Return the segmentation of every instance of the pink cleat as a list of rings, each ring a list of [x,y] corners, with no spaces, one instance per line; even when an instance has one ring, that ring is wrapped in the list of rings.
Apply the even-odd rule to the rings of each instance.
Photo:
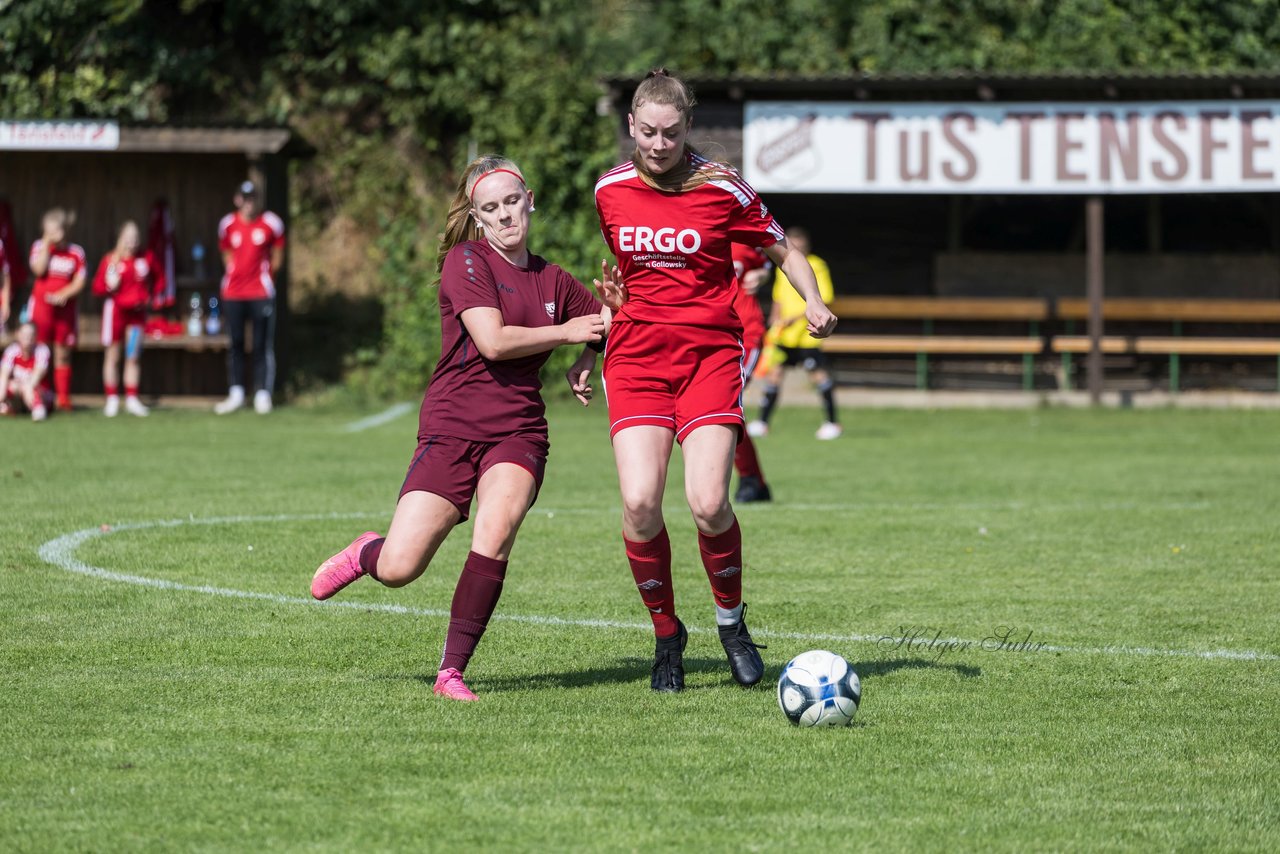
[[[350,545],[321,564],[314,575],[311,587],[311,595],[318,600],[326,600],[365,574],[359,563],[360,554],[366,544],[379,537],[378,533],[370,531],[359,536]]]
[[[449,699],[467,702],[479,700],[478,696],[469,689],[464,683],[461,672],[454,668],[450,668],[439,671],[433,690],[435,695],[445,697]]]

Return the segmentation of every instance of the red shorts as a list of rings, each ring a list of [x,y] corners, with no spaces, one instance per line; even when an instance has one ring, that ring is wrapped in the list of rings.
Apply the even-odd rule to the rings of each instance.
[[[610,436],[627,427],[645,425],[666,427],[675,431],[677,441],[682,441],[693,428],[719,423],[742,429],[743,351],[740,336],[733,330],[673,324],[622,322],[611,326],[603,373],[610,420]]]
[[[480,442],[440,435],[421,437],[400,492],[400,497],[411,491],[424,491],[441,496],[455,505],[464,520],[469,517],[470,505],[480,478],[493,466],[502,463],[512,463],[529,471],[535,479],[535,499],[543,480],[549,448],[549,441],[543,436],[525,433],[510,436],[496,442]]]
[[[31,320],[36,328],[37,340],[49,346],[57,344],[72,348],[76,344],[78,321],[78,312],[76,304],[72,302],[62,306],[54,306],[44,301],[43,297],[38,298],[33,295],[28,302],[28,312]]]
[[[101,336],[101,342],[104,347],[108,347],[115,343],[124,341],[124,332],[130,326],[144,326],[146,322],[146,306],[140,306],[129,308],[120,308],[113,299],[109,299],[104,303],[103,310]]]

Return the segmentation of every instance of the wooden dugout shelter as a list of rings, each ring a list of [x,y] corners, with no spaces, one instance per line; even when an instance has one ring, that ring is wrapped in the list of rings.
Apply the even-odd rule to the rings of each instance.
[[[139,224],[145,244],[149,217],[158,198],[167,200],[174,228],[177,318],[186,319],[190,297],[198,292],[204,301],[217,294],[222,272],[217,236],[218,221],[233,208],[234,189],[247,178],[256,182],[263,206],[289,221],[288,158],[297,153],[287,129],[275,127],[217,126],[131,126],[101,121],[0,121],[0,197],[10,202],[19,249],[24,255],[39,236],[41,215],[51,207],[64,207],[77,215],[68,237],[85,248],[90,281],[102,256],[113,247],[120,225],[130,218]],[[225,358],[226,339],[225,335],[147,341],[141,388],[144,394],[220,395],[226,391]],[[87,284],[80,301],[82,334],[76,358],[73,391],[99,394],[101,354],[95,331],[102,306]],[[286,261],[277,278],[277,351],[282,368],[287,359],[288,251],[286,242]],[[196,243],[204,248],[202,263],[192,259]],[[25,299],[31,282],[14,297]]]
[[[1009,332],[1004,311],[1017,299],[1037,303],[1021,319],[1043,346],[1025,345],[1024,388],[1045,380],[1051,360],[1070,382],[1071,353],[1084,355],[1094,397],[1103,387],[1104,349],[1109,381],[1151,353],[1135,336],[1240,335],[1280,340],[1280,73],[1101,74],[964,74],[686,77],[698,97],[692,141],[738,165],[785,226],[805,225],[833,272],[838,295],[846,299],[841,329],[881,336],[903,353],[913,346],[893,336],[923,327],[927,335],[965,321],[965,334]],[[608,106],[619,116],[619,156],[631,152],[625,119],[638,77],[606,79]],[[1178,387],[1179,350],[1167,345],[1171,388]],[[863,356],[876,342],[850,342],[848,352]],[[1078,332],[1088,332],[1089,346],[1081,350]],[[1253,352],[1243,344],[1224,358]],[[1209,312],[1187,314],[1198,300]],[[1275,389],[1276,376],[1256,383]],[[968,299],[972,317],[958,309]]]

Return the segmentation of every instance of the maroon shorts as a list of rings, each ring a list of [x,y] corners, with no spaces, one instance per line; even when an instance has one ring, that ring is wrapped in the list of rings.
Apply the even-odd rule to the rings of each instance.
[[[146,307],[121,308],[114,300],[109,299],[104,303],[101,334],[101,342],[104,347],[108,347],[116,343],[124,341],[125,330],[130,326],[144,326],[146,322]]]
[[[400,492],[401,497],[411,491],[424,491],[441,496],[455,505],[464,520],[469,517],[470,505],[480,479],[493,466],[502,463],[515,464],[529,471],[535,481],[535,500],[543,480],[550,442],[544,436],[525,433],[510,436],[494,442],[481,442],[440,435],[421,437]]]
[[[33,295],[28,302],[28,310],[31,320],[36,328],[37,340],[49,346],[60,345],[73,348],[76,343],[78,320],[77,305],[73,302],[60,306],[54,306],[44,301],[43,297],[37,298]]]
[[[603,374],[609,412],[611,437],[626,427],[645,425],[667,427],[675,432],[677,441],[682,441],[693,428],[713,424],[724,424],[740,429],[744,426],[742,403],[744,354],[740,337],[732,330],[672,324],[625,322],[612,325],[608,342]]]

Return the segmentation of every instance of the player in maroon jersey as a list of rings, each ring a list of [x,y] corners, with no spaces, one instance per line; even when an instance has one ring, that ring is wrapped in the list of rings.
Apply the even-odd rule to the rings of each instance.
[[[48,385],[48,371],[50,360],[50,351],[47,345],[38,342],[35,324],[28,321],[19,326],[15,340],[0,354],[0,415],[9,415],[22,408],[31,413],[32,421],[44,421],[53,396]]]
[[[253,405],[258,414],[271,413],[275,373],[274,339],[276,323],[276,297],[275,276],[283,264],[285,237],[284,223],[276,213],[260,209],[257,190],[252,181],[244,181],[233,198],[237,209],[223,217],[218,226],[219,244],[225,271],[220,287],[223,324],[230,338],[227,361],[229,396],[214,407],[217,414],[227,414],[241,408],[245,403],[244,374],[245,321],[251,322],[253,338],[252,348],[254,392]]]
[[[316,599],[326,599],[365,574],[389,587],[401,587],[420,577],[450,530],[469,516],[472,497],[477,503],[471,546],[454,594],[446,642],[434,693],[461,701],[476,699],[461,677],[499,599],[516,533],[540,488],[549,447],[539,372],[553,348],[565,343],[599,344],[606,329],[601,306],[587,289],[565,271],[528,251],[527,238],[533,199],[516,164],[505,158],[485,155],[468,165],[451,207],[440,251],[441,356],[428,385],[420,412],[418,441],[387,535],[367,532],[319,567],[310,588]],[[587,349],[575,366],[575,376],[594,367],[595,353]],[[590,396],[590,387],[578,389],[584,404]]]
[[[34,322],[39,342],[52,347],[54,386],[56,394],[56,405],[59,410],[70,410],[71,354],[77,339],[78,314],[76,300],[85,283],[85,252],[78,244],[66,242],[66,232],[74,219],[60,207],[47,211],[42,220],[43,236],[32,245],[28,264],[34,277],[32,292],[28,302],[28,316]]]
[[[836,320],[819,297],[814,275],[803,255],[788,246],[785,235],[756,194],[731,167],[703,158],[686,143],[694,98],[682,82],[661,70],[649,74],[634,94],[628,127],[637,146],[630,161],[604,174],[597,183],[595,195],[603,236],[617,259],[626,288],[626,302],[613,318],[604,368],[613,446],[621,490],[625,549],[641,598],[651,615],[657,639],[650,686],[657,691],[680,691],[684,687],[683,653],[688,633],[676,614],[671,571],[671,550],[661,509],[672,445],[679,441],[685,460],[685,494],[698,531],[699,552],[714,594],[719,634],[736,681],[752,686],[763,677],[763,663],[743,618],[741,533],[728,497],[734,450],[744,428],[742,408],[743,323],[733,308],[736,290],[731,251],[733,241],[759,247],[784,270],[806,300],[808,324],[814,335],[828,336]]]
[[[734,270],[738,288],[733,305],[743,325],[743,347],[744,351],[743,376],[744,391],[754,372],[761,353],[766,329],[765,320],[756,295],[772,264],[760,249],[734,242],[731,248]],[[735,450],[734,466],[739,476],[739,487],[735,494],[735,502],[744,503],[772,500],[771,491],[765,479],[752,436],[744,432]]]
[[[137,224],[128,220],[121,228],[115,248],[102,258],[93,281],[93,294],[104,298],[101,339],[104,349],[103,380],[106,399],[103,413],[108,417],[115,417],[119,411],[120,358],[123,349],[125,361],[124,370],[125,410],[132,415],[146,417],[150,411],[138,398],[142,345],[147,306],[156,294],[163,292],[165,284],[162,270],[150,250],[140,251],[140,233]]]

